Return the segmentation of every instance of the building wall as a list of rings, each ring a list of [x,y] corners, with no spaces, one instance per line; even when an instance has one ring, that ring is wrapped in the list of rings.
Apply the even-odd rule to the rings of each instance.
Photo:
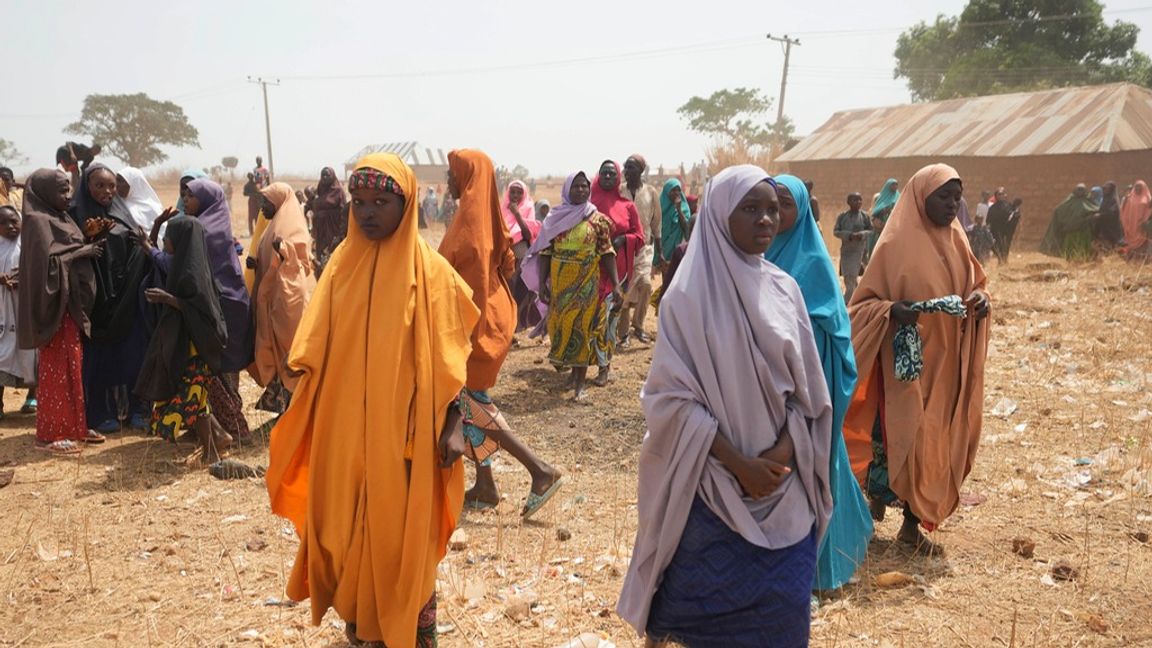
[[[944,162],[956,168],[964,182],[966,198],[973,212],[982,191],[1004,186],[1011,198],[1019,197],[1024,200],[1022,221],[1016,237],[1016,249],[1035,250],[1043,236],[1055,207],[1066,198],[1076,184],[1100,185],[1109,180],[1115,181],[1121,191],[1137,180],[1152,177],[1152,149],[1134,152],[1001,158],[910,158],[859,160],[795,161],[781,163],[781,170],[815,182],[815,196],[820,199],[823,231],[834,255],[840,248],[830,236],[835,217],[846,208],[845,199],[848,193],[856,191],[862,194],[867,205],[889,177],[898,178],[902,189],[910,177],[922,167],[935,162]]]

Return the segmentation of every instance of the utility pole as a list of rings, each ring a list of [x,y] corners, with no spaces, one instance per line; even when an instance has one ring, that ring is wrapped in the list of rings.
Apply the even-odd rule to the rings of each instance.
[[[778,128],[781,125],[784,114],[784,110],[791,49],[793,45],[797,46],[801,45],[799,39],[792,39],[786,34],[781,37],[775,36],[768,34],[767,39],[773,41],[779,42],[783,44],[784,54],[784,60],[780,92],[778,100],[778,114],[776,124]],[[781,140],[778,132],[774,146],[773,159],[777,157],[784,144]]]
[[[255,78],[248,76],[248,82],[260,84],[262,88],[264,107],[266,131],[267,149],[269,176],[275,177],[272,142],[270,126],[269,110],[267,90],[267,85],[280,85],[279,79],[270,81],[259,77]]]

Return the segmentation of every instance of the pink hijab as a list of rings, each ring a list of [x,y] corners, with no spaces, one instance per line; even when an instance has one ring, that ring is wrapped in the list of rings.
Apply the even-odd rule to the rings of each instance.
[[[1152,196],[1146,183],[1141,180],[1136,182],[1130,195],[1121,209],[1121,221],[1123,226],[1127,250],[1139,250],[1148,240],[1148,236],[1144,230],[1144,225],[1152,215]]]
[[[727,168],[712,179],[706,189],[699,221],[678,271],[661,302],[658,338],[649,375],[641,395],[648,429],[640,454],[638,497],[639,524],[634,550],[617,609],[620,616],[643,634],[653,596],[679,544],[695,496],[699,496],[712,512],[750,543],[768,549],[785,549],[805,539],[815,528],[822,537],[833,508],[829,485],[832,405],[802,294],[795,280],[759,255],[748,255],[736,247],[729,230],[729,216],[752,187],[769,180],[768,173],[750,164]],[[737,479],[709,452],[716,435],[721,435],[747,456],[755,456],[775,446],[781,430],[787,430],[796,446],[792,472],[772,495],[756,501],[745,497]]]
[[[510,200],[510,191],[513,186],[520,187],[522,191],[522,197],[520,203],[514,207],[528,227],[532,239],[536,238],[540,230],[540,223],[536,220],[534,205],[526,185],[521,180],[514,180],[506,186],[500,205],[502,214],[512,239],[513,245],[520,243],[523,239],[523,234],[514,212],[509,208]]]

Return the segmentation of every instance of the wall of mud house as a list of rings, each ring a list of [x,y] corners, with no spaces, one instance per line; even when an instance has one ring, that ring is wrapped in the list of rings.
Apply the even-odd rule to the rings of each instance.
[[[791,161],[780,164],[779,173],[790,173],[815,182],[814,193],[819,199],[822,213],[821,229],[833,255],[838,255],[840,245],[831,236],[835,217],[846,208],[845,197],[852,192],[863,194],[866,208],[889,177],[898,179],[902,190],[910,177],[919,169],[929,164],[943,162],[955,167],[963,180],[966,199],[973,213],[982,190],[994,191],[998,186],[1004,186],[1011,198],[1023,198],[1023,219],[1017,233],[1014,249],[1025,251],[1037,250],[1054,210],[1080,182],[1090,187],[1111,180],[1116,182],[1121,192],[1136,180],[1152,178],[1152,150],[1113,153],[987,158],[956,157]]]

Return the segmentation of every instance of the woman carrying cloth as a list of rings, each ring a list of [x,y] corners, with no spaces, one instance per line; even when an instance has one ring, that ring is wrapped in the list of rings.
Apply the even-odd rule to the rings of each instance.
[[[286,592],[293,600],[311,599],[312,621],[318,626],[330,607],[346,622],[350,641],[377,641],[395,647],[434,646],[436,634],[435,574],[462,509],[464,469],[459,459],[466,449],[456,402],[467,377],[471,334],[479,316],[469,289],[453,268],[418,235],[418,185],[413,171],[394,154],[372,154],[360,160],[350,180],[353,216],[346,241],[333,254],[300,323],[287,365],[300,377],[290,406],[272,432],[267,483],[273,512],[292,521],[301,540]]]
[[[248,371],[255,381],[267,389],[256,407],[279,414],[286,408],[297,381],[287,367],[288,354],[306,306],[315,288],[316,280],[313,270],[312,241],[302,207],[290,186],[277,181],[261,191],[264,198],[263,213],[274,213],[260,240],[254,243],[259,246],[252,299],[255,328],[254,360]]]
[[[952,167],[937,163],[920,170],[912,177],[892,212],[849,309],[860,380],[846,419],[844,432],[854,473],[866,486],[874,519],[883,519],[886,506],[903,503],[904,521],[897,540],[922,553],[941,551],[917,529],[921,524],[930,532],[957,508],[962,482],[972,469],[981,431],[984,375],[989,329],[985,271],[970,250],[966,234],[956,218],[962,191],[960,176]],[[894,340],[899,326],[917,326],[923,341],[923,369],[919,377],[905,383],[897,378]],[[918,302],[953,296],[962,299],[968,315],[962,318],[943,313],[919,314]]]

